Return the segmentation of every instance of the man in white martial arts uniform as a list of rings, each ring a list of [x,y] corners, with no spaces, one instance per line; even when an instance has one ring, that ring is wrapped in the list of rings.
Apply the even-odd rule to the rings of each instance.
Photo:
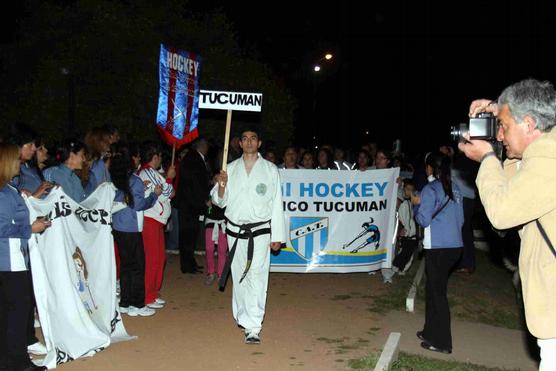
[[[211,193],[212,202],[219,207],[226,207],[227,231],[229,251],[225,269],[220,281],[220,286],[223,290],[231,266],[233,286],[233,296],[232,305],[234,320],[245,330],[245,343],[250,344],[260,344],[259,334],[261,330],[264,316],[270,263],[270,249],[277,251],[285,240],[285,224],[281,193],[281,184],[277,167],[262,157],[258,152],[261,141],[256,131],[249,130],[242,133],[240,143],[243,153],[242,157],[229,164],[227,171],[221,171],[216,178],[216,183]]]

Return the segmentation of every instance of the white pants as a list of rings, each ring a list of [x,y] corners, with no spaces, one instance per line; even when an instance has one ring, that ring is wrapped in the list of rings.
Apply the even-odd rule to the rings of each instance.
[[[539,367],[539,371],[552,371],[556,370],[556,338],[552,338],[550,339],[538,339],[537,342],[540,348],[540,352],[541,360]]]
[[[237,245],[233,261],[231,267],[233,286],[232,309],[234,318],[239,325],[245,328],[246,333],[251,333],[258,334],[262,327],[262,322],[264,317],[268,284],[268,280],[270,264],[270,234],[264,234],[254,238],[254,250],[253,259],[249,270],[246,276],[241,283],[239,282],[245,269],[247,261],[247,250],[248,240],[244,239],[239,239]],[[228,236],[228,245],[231,250],[235,237]]]

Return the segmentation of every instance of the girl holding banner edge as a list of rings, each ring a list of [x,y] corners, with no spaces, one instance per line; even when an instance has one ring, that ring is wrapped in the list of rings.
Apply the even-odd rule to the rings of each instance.
[[[27,335],[29,326],[34,326],[29,322],[32,318],[32,286],[29,268],[28,240],[33,233],[40,233],[50,226],[50,222],[38,218],[30,225],[29,218],[29,211],[18,190],[9,184],[10,180],[18,174],[20,169],[19,150],[16,145],[0,144],[0,348],[4,350],[0,362],[0,369],[19,370],[42,370],[46,368],[36,366],[30,361],[27,351]]]

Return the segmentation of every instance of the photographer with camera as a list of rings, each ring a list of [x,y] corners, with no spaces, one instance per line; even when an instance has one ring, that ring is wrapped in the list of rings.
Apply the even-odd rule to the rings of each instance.
[[[485,211],[492,225],[498,229],[506,229],[522,225],[519,264],[527,325],[531,333],[537,338],[541,353],[540,370],[556,370],[556,252],[554,248],[556,241],[556,132],[553,128],[556,124],[556,92],[551,83],[528,79],[511,85],[504,90],[496,102],[485,100],[477,100],[472,103],[469,112],[472,117],[481,112],[490,112],[497,116],[500,125],[495,137],[503,143],[508,158],[515,160],[508,163],[514,168],[513,174],[506,171],[496,157],[490,142],[466,136],[466,141],[459,144],[459,148],[471,159],[481,163],[476,182]]]

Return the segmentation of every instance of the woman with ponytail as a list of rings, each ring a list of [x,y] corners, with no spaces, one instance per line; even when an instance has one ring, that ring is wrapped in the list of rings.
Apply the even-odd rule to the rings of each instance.
[[[430,181],[423,189],[420,196],[412,196],[412,202],[415,206],[415,221],[425,229],[423,244],[425,251],[426,277],[426,308],[424,330],[417,332],[417,336],[422,340],[421,346],[428,350],[449,354],[452,350],[452,343],[450,323],[450,314],[447,296],[447,287],[448,279],[453,269],[460,258],[463,244],[462,236],[463,216],[463,198],[458,187],[451,181],[450,158],[440,153],[431,153],[426,160],[426,173]]]

